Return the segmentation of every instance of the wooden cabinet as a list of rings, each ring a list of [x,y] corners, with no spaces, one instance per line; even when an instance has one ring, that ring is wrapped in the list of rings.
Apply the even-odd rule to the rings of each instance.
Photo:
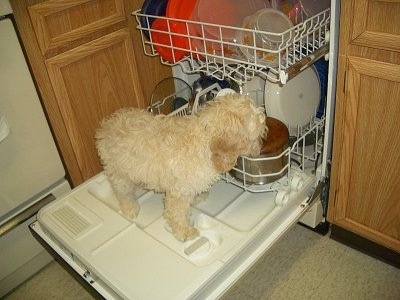
[[[139,34],[135,28],[135,22],[130,13],[141,5],[138,1],[116,0],[51,0],[47,1],[31,0],[22,1],[14,0],[12,4],[16,21],[46,113],[71,183],[76,186],[102,170],[94,144],[94,133],[101,119],[121,107],[132,106],[145,108],[148,104],[152,89],[161,79],[170,76],[171,72],[170,68],[162,65],[159,60],[153,59],[144,55],[138,38]],[[146,69],[146,75],[141,71]]]
[[[341,12],[336,103],[332,167],[328,219],[332,223],[397,252],[400,252],[400,21],[400,1],[344,0],[341,3]]]
[[[28,7],[28,10],[41,52],[46,54],[53,49],[60,47],[67,47],[73,43],[107,28],[121,23],[126,19],[124,9],[124,5],[122,0],[87,1],[88,0],[59,1],[51,0],[32,5]]]

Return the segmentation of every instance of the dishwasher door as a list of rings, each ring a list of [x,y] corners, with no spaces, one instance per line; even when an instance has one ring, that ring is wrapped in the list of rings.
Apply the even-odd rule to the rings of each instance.
[[[212,187],[207,200],[192,209],[192,223],[200,230],[200,236],[196,239],[184,242],[177,241],[168,230],[163,215],[163,195],[148,191],[142,191],[138,194],[141,210],[138,219],[133,223],[122,216],[119,212],[117,202],[106,176],[102,173],[73,190],[69,195],[50,204],[41,210],[38,215],[38,221],[30,225],[34,235],[60,257],[101,296],[108,299],[215,299],[222,294],[305,213],[312,201],[311,195],[316,183],[315,176],[293,171],[293,176],[301,180],[303,184],[290,190],[288,200],[283,206],[276,198],[276,193],[253,193],[221,180]]]

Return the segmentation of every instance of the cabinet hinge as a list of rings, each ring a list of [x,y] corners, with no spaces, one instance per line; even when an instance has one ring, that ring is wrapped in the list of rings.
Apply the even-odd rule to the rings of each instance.
[[[347,92],[346,91],[346,83],[347,73],[345,70],[344,75],[343,89],[343,93]]]

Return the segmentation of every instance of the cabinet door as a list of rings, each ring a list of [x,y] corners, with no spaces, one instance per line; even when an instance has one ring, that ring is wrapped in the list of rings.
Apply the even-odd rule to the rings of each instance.
[[[49,51],[58,47],[67,47],[80,40],[82,45],[83,39],[107,29],[112,26],[126,21],[124,9],[124,5],[122,0],[71,0],[67,1],[49,0],[30,6],[28,10],[32,21],[32,25],[36,35],[38,43],[43,55],[48,54]]]
[[[133,48],[128,29],[122,29],[53,57],[45,61],[50,79],[63,120],[65,126],[74,151],[75,158],[78,163],[82,178],[86,180],[102,170],[99,162],[94,142],[94,134],[102,118],[109,115],[118,108],[130,106],[144,107],[141,89],[136,71],[136,64],[133,54]]]
[[[351,35],[352,44],[372,48],[383,49],[393,51],[400,51],[400,24],[399,20],[400,14],[400,5],[399,1],[387,0],[358,0],[354,2],[354,7],[352,11],[354,12],[354,18],[352,26]]]
[[[332,177],[332,185],[328,218],[331,222],[394,250],[400,251],[400,103],[400,65],[387,63],[358,57],[340,57],[339,64],[347,64],[346,78],[343,97],[339,96],[337,102],[333,156]]]

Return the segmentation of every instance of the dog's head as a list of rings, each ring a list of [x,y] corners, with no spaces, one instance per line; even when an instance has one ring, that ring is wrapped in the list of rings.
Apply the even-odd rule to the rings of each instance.
[[[204,129],[208,132],[211,137],[210,141],[211,159],[217,172],[227,172],[235,166],[237,159],[240,155],[254,156],[259,155],[262,145],[262,138],[265,138],[268,130],[266,126],[266,116],[263,108],[257,107],[254,103],[252,99],[245,95],[235,94],[231,94],[216,98],[199,109],[198,114]]]

